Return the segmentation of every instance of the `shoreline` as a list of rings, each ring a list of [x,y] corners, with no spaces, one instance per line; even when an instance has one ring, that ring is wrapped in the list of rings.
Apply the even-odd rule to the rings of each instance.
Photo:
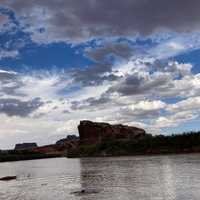
[[[14,160],[0,161],[0,163],[13,162],[27,161],[36,160],[50,159],[57,158],[65,158],[70,159],[87,158],[110,158],[114,157],[112,158],[119,157],[134,157],[143,156],[147,157],[156,156],[154,157],[159,156],[168,156],[183,155],[200,154],[200,152],[182,152],[178,153],[160,153],[144,154],[132,154],[116,155],[103,155],[87,156],[72,157],[60,156],[48,156],[40,158],[32,158],[28,159]]]

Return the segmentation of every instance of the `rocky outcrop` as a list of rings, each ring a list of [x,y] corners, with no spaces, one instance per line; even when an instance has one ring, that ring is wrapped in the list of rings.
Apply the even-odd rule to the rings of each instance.
[[[32,150],[35,152],[51,155],[49,154],[52,154],[60,156],[68,154],[68,152],[73,151],[77,149],[79,144],[79,137],[78,137],[74,135],[68,135],[67,137],[57,141],[55,144],[48,145],[35,148]]]
[[[64,150],[68,157],[70,157],[77,153],[79,150],[79,137],[75,135],[68,135],[67,137],[58,141],[57,141],[55,145],[56,145],[57,149],[62,150],[60,151]]]
[[[79,139],[79,137],[75,135],[68,135],[66,138],[59,140],[56,142],[56,145],[66,145],[67,144],[68,145],[70,143],[77,142]]]
[[[115,141],[121,141],[138,140],[145,137],[146,135],[145,130],[135,127],[127,126],[119,124],[115,125],[111,125],[107,123],[103,123],[88,121],[81,121],[79,126],[78,127],[80,139],[80,143],[81,145],[98,144],[102,143],[102,142],[110,140]]]
[[[25,150],[32,149],[37,147],[37,144],[35,143],[22,143],[20,144],[16,144],[15,146],[15,150]]]

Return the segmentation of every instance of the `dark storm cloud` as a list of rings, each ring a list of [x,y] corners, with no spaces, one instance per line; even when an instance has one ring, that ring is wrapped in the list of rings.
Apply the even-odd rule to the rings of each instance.
[[[11,99],[0,99],[0,113],[3,113],[9,116],[16,116],[25,117],[29,115],[31,113],[37,109],[42,105],[43,105],[43,102],[41,102],[40,98],[36,98],[28,101],[22,101],[17,99],[13,99],[9,98]]]
[[[150,34],[157,30],[164,28],[176,31],[191,31],[199,28],[200,22],[200,0],[120,0],[72,0],[44,0],[40,1],[36,0],[21,0],[13,1],[2,0],[2,5],[8,6],[14,10],[18,16],[23,16],[23,19],[28,19],[27,24],[31,25],[33,24],[38,26],[38,19],[41,19],[44,25],[44,30],[49,34],[48,38],[59,40],[73,40],[86,39],[98,36],[131,36],[136,33],[145,34]],[[43,16],[36,16],[38,15],[45,15]]]

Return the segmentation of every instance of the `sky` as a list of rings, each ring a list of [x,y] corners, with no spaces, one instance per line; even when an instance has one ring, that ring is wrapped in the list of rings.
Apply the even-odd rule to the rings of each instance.
[[[52,143],[71,134],[78,134],[77,126],[81,120],[88,120],[118,124],[124,124],[144,128],[148,133],[165,135],[200,130],[200,0],[194,0],[83,0],[41,0],[0,0],[0,140],[0,149],[13,148],[16,143],[29,142],[36,142],[40,145]]]

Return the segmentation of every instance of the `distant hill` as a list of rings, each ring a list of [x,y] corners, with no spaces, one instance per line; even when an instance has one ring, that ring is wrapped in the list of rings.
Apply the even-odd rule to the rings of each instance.
[[[20,144],[16,144],[15,146],[15,150],[25,150],[32,149],[37,147],[37,143],[22,143]]]
[[[74,135],[70,135],[58,141],[54,144],[47,145],[38,147],[36,143],[27,143],[17,144],[15,145],[15,149],[13,150],[0,151],[0,162],[11,161],[25,160],[38,159],[46,158],[59,157],[66,156],[68,152],[69,149],[77,149],[79,138]]]

